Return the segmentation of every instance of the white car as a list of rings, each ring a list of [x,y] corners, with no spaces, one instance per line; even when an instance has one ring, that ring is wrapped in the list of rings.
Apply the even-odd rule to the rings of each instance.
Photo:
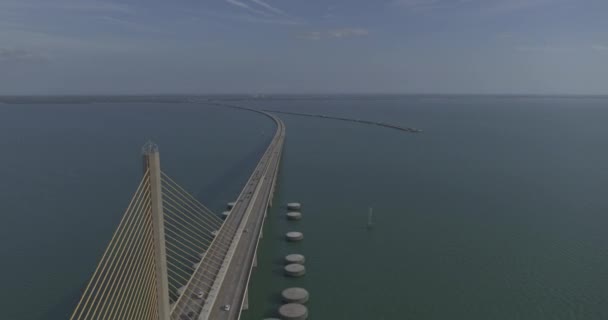
[[[194,293],[196,294],[194,294],[197,298],[202,299],[203,299],[204,295],[204,292],[201,290],[198,291]]]
[[[227,305],[225,305],[221,308],[225,311],[229,311],[231,307],[228,303]]]

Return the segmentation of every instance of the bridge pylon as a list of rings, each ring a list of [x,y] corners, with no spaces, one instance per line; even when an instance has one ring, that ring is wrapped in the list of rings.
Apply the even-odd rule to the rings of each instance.
[[[165,237],[164,216],[163,207],[161,178],[160,157],[157,145],[151,142],[147,142],[142,151],[143,156],[144,170],[149,176],[151,209],[154,244],[154,250],[156,285],[158,320],[170,320],[169,290]]]

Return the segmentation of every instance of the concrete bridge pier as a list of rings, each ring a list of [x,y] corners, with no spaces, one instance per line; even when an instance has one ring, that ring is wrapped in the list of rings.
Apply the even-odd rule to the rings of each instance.
[[[143,158],[144,168],[148,174],[150,187],[150,196],[153,232],[153,236],[155,240],[154,247],[156,286],[158,300],[157,305],[158,319],[163,320],[170,320],[169,292],[167,262],[165,237],[164,217],[162,195],[160,158],[158,148],[155,144],[148,142],[143,149]]]
[[[248,288],[246,288],[244,295],[244,299],[243,304],[241,309],[244,310],[248,310],[249,306],[248,301]]]

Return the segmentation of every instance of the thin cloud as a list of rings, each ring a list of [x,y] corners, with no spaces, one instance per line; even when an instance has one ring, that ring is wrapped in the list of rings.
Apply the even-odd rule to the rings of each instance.
[[[344,38],[361,37],[369,35],[369,30],[362,28],[342,28],[340,29],[334,29],[323,31],[315,31],[307,32],[301,35],[301,38],[309,40],[313,40],[332,39]]]
[[[254,23],[272,24],[283,25],[300,25],[304,24],[304,22],[292,19],[275,17],[263,17],[241,16],[235,16],[231,17],[237,20]]]
[[[550,53],[569,53],[577,51],[588,51],[590,50],[602,52],[608,52],[608,45],[602,44],[588,44],[577,46],[568,46],[552,45],[548,44],[546,45],[524,45],[515,47],[516,50],[522,52],[527,52]]]
[[[392,4],[408,8],[425,7],[432,6],[437,4],[441,1],[439,0],[394,0]]]
[[[259,15],[268,16],[269,14],[263,11],[254,8],[248,4],[244,2],[237,0],[225,0],[225,2],[231,5],[250,12],[250,13],[254,13]]]
[[[239,22],[243,22],[265,24],[290,25],[301,25],[306,23],[301,20],[293,18],[287,17],[263,16],[253,15],[246,11],[230,12],[231,13],[208,10],[205,11],[197,14],[197,15],[192,17],[193,20],[198,21],[207,18],[211,19],[230,20]],[[204,16],[205,18],[201,17]]]
[[[495,0],[488,2],[485,6],[481,6],[482,13],[493,14],[505,14],[512,13],[523,10],[542,6],[558,2],[561,0],[521,0],[499,1]]]
[[[311,32],[307,32],[301,35],[300,37],[304,39],[311,40],[320,40],[322,39],[324,34],[321,32],[317,31],[313,31]]]
[[[125,14],[132,13],[132,8],[126,5],[104,1],[90,0],[64,0],[50,1],[12,0],[4,0],[0,2],[0,10],[5,11],[5,12],[18,10],[22,11],[26,10],[30,11],[35,10],[52,10],[75,11],[95,13],[93,12],[120,13]]]
[[[474,0],[448,0],[450,1],[442,0],[393,0],[390,5],[402,8],[408,11],[420,12],[423,11],[432,11],[442,9],[446,9],[450,8],[457,7],[462,4],[470,2]]]
[[[165,33],[166,33],[164,29],[149,25],[139,23],[124,19],[122,19],[110,16],[103,16],[99,18],[102,21],[114,26],[119,26],[128,29],[140,32]]]
[[[30,50],[23,49],[9,48],[0,48],[0,62],[8,62],[12,63],[17,62],[28,63],[32,62],[37,63],[44,63],[49,61],[48,57],[39,52],[35,52]]]
[[[598,44],[596,44],[591,46],[593,50],[598,51],[604,52],[608,52],[608,45]]]
[[[525,52],[557,53],[564,52],[569,52],[577,50],[576,48],[564,46],[544,45],[525,45],[521,46],[517,46],[516,51]]]
[[[251,0],[252,2],[265,9],[279,15],[285,15],[285,13],[284,11],[265,2],[261,0]]]
[[[539,7],[566,1],[567,0],[393,0],[390,4],[394,6],[400,7],[408,11],[418,12],[423,11],[452,10],[464,8],[471,12],[475,12],[488,15],[507,14],[517,12],[523,10]]]

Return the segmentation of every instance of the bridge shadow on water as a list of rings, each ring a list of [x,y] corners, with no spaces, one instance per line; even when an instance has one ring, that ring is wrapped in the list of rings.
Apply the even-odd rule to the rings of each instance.
[[[222,172],[214,179],[205,186],[188,191],[192,193],[196,198],[211,209],[217,214],[220,214],[227,202],[234,201],[239,194],[241,190],[271,141],[272,137],[267,137],[265,140],[257,144],[254,149],[240,159],[231,166]]]

